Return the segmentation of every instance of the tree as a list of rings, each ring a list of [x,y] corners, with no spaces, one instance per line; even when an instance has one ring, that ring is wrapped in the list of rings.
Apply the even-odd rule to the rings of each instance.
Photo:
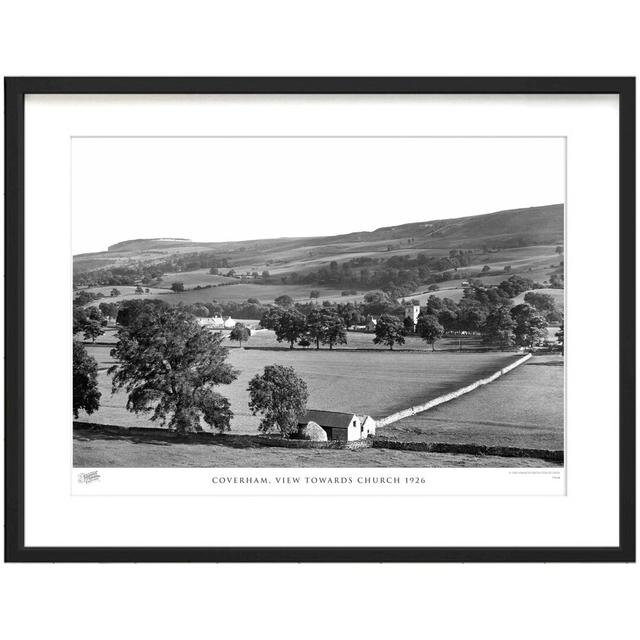
[[[107,318],[114,319],[116,318],[119,307],[117,303],[111,303],[101,302],[98,307],[103,316]]]
[[[293,299],[288,295],[284,294],[277,297],[274,301],[275,304],[281,307],[291,307],[293,304]]]
[[[513,346],[514,340],[513,328],[515,324],[511,316],[509,306],[503,305],[492,310],[487,317],[482,328],[485,343],[496,344],[503,350]]]
[[[219,268],[214,266],[209,269],[209,274],[212,275],[218,275],[219,273]]]
[[[110,293],[110,294],[111,297],[115,297],[120,295],[120,291],[116,288],[113,288]]]
[[[135,290],[135,293],[138,294],[143,294],[144,292],[143,288],[139,285],[138,285]]]
[[[229,401],[214,390],[215,386],[230,383],[237,378],[237,372],[227,361],[228,349],[221,345],[222,335],[201,326],[193,315],[180,308],[161,307],[147,308],[118,331],[118,342],[110,354],[119,362],[108,371],[113,374],[113,392],[123,389],[128,393],[127,410],[136,413],[152,413],[151,420],[158,420],[180,433],[202,431],[200,418],[211,427],[220,431],[229,430],[232,414]]]
[[[416,327],[416,331],[422,339],[432,346],[432,351],[435,351],[435,342],[442,337],[444,333],[444,329],[435,316],[430,314],[420,314]]]
[[[231,331],[229,336],[230,340],[239,342],[239,346],[242,347],[242,342],[248,341],[250,337],[250,330],[242,323],[237,323]]]
[[[486,273],[490,271],[490,267],[489,266],[485,264],[482,268],[482,273]]]
[[[176,293],[185,291],[184,290],[184,283],[180,282],[173,282],[171,285],[171,290]]]
[[[560,255],[561,254],[563,253],[563,246],[558,246],[555,248],[555,252]]]
[[[313,309],[308,315],[306,319],[305,337],[316,344],[316,349],[320,349],[320,344],[322,340],[325,326],[326,309]]]
[[[525,347],[532,348],[544,339],[547,333],[547,321],[541,313],[528,304],[524,303],[516,306],[511,311],[511,315],[515,323],[513,330],[516,345]]]
[[[317,290],[311,290],[310,293],[310,298],[319,298],[320,294],[321,293]]]
[[[302,314],[295,310],[283,310],[275,324],[274,329],[277,341],[280,342],[285,341],[289,343],[291,349],[293,349],[295,343],[304,335],[306,328],[306,319]]]
[[[97,376],[97,363],[95,359],[87,354],[85,347],[81,342],[73,341],[73,415],[77,420],[80,409],[84,410],[88,415],[98,410],[101,394],[98,389]]]
[[[264,281],[265,281],[269,280],[270,276],[270,272],[268,270],[264,270],[262,273],[262,277]]]
[[[548,322],[557,322],[561,321],[563,317],[561,312],[556,307],[554,298],[550,295],[529,291],[524,295],[524,302],[530,305],[543,315]]]
[[[278,307],[271,307],[266,311],[264,312],[261,318],[260,322],[260,326],[265,329],[275,330],[275,328],[284,312],[284,310]]]
[[[94,319],[90,319],[84,324],[83,329],[84,338],[88,340],[91,339],[92,343],[95,343],[95,339],[100,336],[104,334],[104,330],[102,329],[100,321]]]
[[[406,335],[408,335],[414,333],[414,329],[415,329],[414,323],[411,317],[408,316],[404,318],[403,323],[404,330]]]
[[[428,287],[428,291],[437,291],[441,288],[436,284],[433,284]]]
[[[405,343],[404,332],[404,328],[402,323],[398,317],[386,314],[378,319],[375,330],[374,343],[388,345],[391,351],[395,343],[401,345]]]
[[[347,344],[346,327],[344,321],[335,311],[332,310],[325,314],[325,323],[321,339],[323,343],[328,345],[331,351],[336,344]]]
[[[285,438],[297,431],[299,419],[305,414],[308,397],[308,391],[307,386],[303,379],[298,376],[293,368],[279,365],[267,365],[262,375],[258,374],[250,380],[248,388],[250,395],[249,407],[253,415],[261,414],[259,430],[267,434],[276,427]]]

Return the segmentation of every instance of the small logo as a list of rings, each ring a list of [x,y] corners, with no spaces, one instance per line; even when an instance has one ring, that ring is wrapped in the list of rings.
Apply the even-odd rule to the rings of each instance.
[[[78,482],[81,483],[88,484],[92,482],[100,480],[100,476],[97,470],[95,471],[87,472],[78,474]]]

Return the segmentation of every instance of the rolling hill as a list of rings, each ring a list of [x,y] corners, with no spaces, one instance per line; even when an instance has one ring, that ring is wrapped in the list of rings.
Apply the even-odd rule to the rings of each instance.
[[[207,242],[193,241],[182,238],[157,238],[127,240],[108,247],[107,251],[74,255],[74,272],[79,273],[131,263],[151,264],[164,261],[173,256],[208,253],[227,259],[229,264],[236,269],[250,269],[270,268],[272,272],[285,273],[290,270],[304,271],[307,267],[364,256],[370,256],[384,252],[386,257],[395,253],[402,255],[424,252],[434,255],[445,255],[451,249],[500,249],[529,246],[563,244],[564,230],[564,207],[562,204],[516,209],[460,218],[401,224],[377,229],[333,236],[280,238],[225,242]]]

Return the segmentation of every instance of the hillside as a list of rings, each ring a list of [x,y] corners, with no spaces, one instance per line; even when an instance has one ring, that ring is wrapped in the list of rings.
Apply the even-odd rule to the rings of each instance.
[[[563,244],[564,208],[561,203],[547,206],[517,209],[454,219],[410,223],[334,236],[278,238],[227,242],[206,242],[175,238],[137,239],[124,241],[111,246],[105,251],[74,256],[74,272],[79,273],[136,262],[151,265],[178,256],[207,253],[225,258],[231,267],[252,269],[275,264],[277,272],[286,272],[288,268],[300,270],[315,265],[386,252],[405,254],[422,250],[437,255],[452,249],[486,249],[525,246]]]

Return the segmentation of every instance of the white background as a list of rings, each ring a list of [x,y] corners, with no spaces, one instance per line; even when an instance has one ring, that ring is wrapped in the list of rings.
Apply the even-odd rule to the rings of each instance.
[[[325,2],[307,6],[297,2],[183,2],[179,3],[114,2],[92,6],[81,2],[17,2],[1,14],[0,61],[4,75],[486,75],[636,75],[638,71],[637,19],[631,2],[538,2],[535,6],[486,1],[449,3]],[[46,637],[87,638],[140,637],[309,638],[344,637],[349,630],[361,637],[513,638],[624,637],[637,630],[638,566],[579,565],[331,566],[2,566],[2,622],[13,638]],[[348,594],[351,607],[324,607],[328,594]]]

